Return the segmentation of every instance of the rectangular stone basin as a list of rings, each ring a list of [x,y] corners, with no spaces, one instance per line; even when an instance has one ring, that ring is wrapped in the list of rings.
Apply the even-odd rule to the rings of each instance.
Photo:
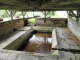
[[[23,45],[17,50],[29,52],[42,53],[50,54],[51,52],[51,48],[52,38],[52,34],[50,33],[44,33],[40,32],[42,33],[39,32],[38,33],[34,33],[32,37],[30,38],[28,42],[23,43]]]
[[[14,41],[5,47],[4,48],[4,49],[11,50],[22,51],[26,52],[39,53],[49,54],[53,55],[57,54],[55,55],[59,55],[58,50],[52,50],[52,48],[54,48],[58,47],[57,39],[56,34],[56,29],[52,29],[54,30],[50,32],[51,31],[47,32],[49,31],[45,32],[47,31],[42,32],[44,31],[40,32],[42,31],[37,31],[30,29],[32,30],[27,31],[26,33],[22,35]],[[52,32],[52,33],[51,34],[51,32]]]

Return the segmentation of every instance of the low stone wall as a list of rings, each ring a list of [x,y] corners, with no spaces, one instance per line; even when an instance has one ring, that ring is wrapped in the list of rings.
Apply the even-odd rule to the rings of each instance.
[[[68,19],[68,27],[72,32],[75,36],[76,34],[76,36],[80,41],[80,22],[79,21],[75,21],[69,18]]]
[[[44,22],[45,18],[35,18],[35,24],[39,26],[39,25],[42,26],[48,26],[61,27],[67,27],[67,18],[51,18],[46,20],[46,22]]]
[[[10,20],[11,21],[0,22],[0,40],[2,37],[2,39],[7,37],[8,36],[13,33],[13,31],[18,29],[24,26],[26,23],[25,21],[27,21],[27,19],[23,20],[24,19],[17,19],[12,21]]]

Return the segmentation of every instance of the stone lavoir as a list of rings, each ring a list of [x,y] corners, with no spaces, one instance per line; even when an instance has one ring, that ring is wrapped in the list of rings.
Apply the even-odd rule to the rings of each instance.
[[[23,51],[30,52],[40,53],[51,54],[52,42],[52,32],[51,31],[53,30],[45,32],[44,30],[42,31],[34,30],[33,31],[31,27],[31,31],[28,31],[20,37],[18,38],[14,41],[5,47],[4,49],[13,50]],[[49,30],[49,29],[48,28],[48,30]],[[12,46],[12,47],[11,48],[11,46]]]
[[[32,37],[30,38],[28,42],[24,42],[26,43],[21,47],[25,46],[25,48],[21,50],[23,51],[30,52],[41,53],[45,53],[50,54],[51,53],[51,49],[52,37],[51,39],[52,36],[51,35],[53,34],[49,33],[34,33]]]

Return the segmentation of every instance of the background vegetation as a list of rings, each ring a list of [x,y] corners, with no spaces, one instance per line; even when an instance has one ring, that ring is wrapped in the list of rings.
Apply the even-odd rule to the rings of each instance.
[[[40,11],[32,12],[34,11],[30,12],[32,11],[28,11],[25,16],[25,18],[28,17],[33,17],[33,15],[36,16],[41,16],[38,18],[44,18],[44,14]],[[55,11],[50,11],[47,16],[47,17],[56,18],[64,18],[66,17],[62,17],[58,15]],[[0,10],[0,18],[2,18],[6,20],[9,20],[10,18],[9,16],[8,18],[7,12],[6,14],[5,10]],[[16,12],[15,16],[12,18],[15,19],[17,15],[19,18],[23,18],[22,14],[19,10],[18,12]],[[35,18],[31,18],[33,19],[29,19],[29,23],[35,23]]]

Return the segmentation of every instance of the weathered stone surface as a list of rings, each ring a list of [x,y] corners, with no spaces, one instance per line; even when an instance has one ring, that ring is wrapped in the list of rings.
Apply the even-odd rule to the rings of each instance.
[[[80,54],[74,54],[74,57],[75,55],[76,60],[80,60]]]
[[[60,55],[61,56],[57,59],[60,60],[80,60],[80,53],[72,53],[68,51],[69,52],[63,51],[59,51]]]
[[[60,58],[57,59],[61,60],[76,60],[74,54],[69,52],[62,51],[58,52],[60,53]]]
[[[4,49],[13,50],[17,50],[20,46],[21,45],[26,41],[28,41],[28,40],[32,35],[34,30],[31,30],[27,31],[16,39],[11,43],[5,47],[4,48]]]
[[[55,28],[53,27],[46,27],[42,26],[44,27],[38,26],[34,26],[33,29],[38,32],[53,32],[51,31]]]
[[[3,41],[0,42],[0,43],[1,48],[0,46],[1,50],[3,48],[15,40],[27,31],[18,31],[16,32]]]
[[[12,50],[8,50],[8,53],[17,54],[18,55],[22,53],[22,51],[18,51]]]
[[[77,37],[76,38],[72,32],[69,32],[71,31],[67,28],[58,28],[57,26],[56,30],[57,32],[57,36],[59,47],[59,48],[70,49],[80,50],[79,44],[76,43],[79,43],[79,40]],[[77,40],[78,42],[76,42]]]
[[[10,54],[7,58],[6,60],[14,60],[19,56],[16,54]]]
[[[39,60],[57,60],[57,58],[53,58],[47,57],[39,57],[38,56]]]
[[[4,60],[8,57],[10,53],[4,53],[0,54],[0,59]]]
[[[17,59],[15,60],[38,60],[38,58],[34,56],[23,55],[19,55]]]
[[[19,29],[17,30],[26,31],[31,29],[31,27],[29,26],[25,26]]]
[[[46,23],[44,22],[45,18],[35,18],[35,24],[39,26],[52,26],[57,27],[55,26],[60,27],[66,27],[67,25],[67,19],[65,18],[51,18],[46,20]]]
[[[18,20],[13,20],[13,24],[11,21],[1,22],[0,27],[0,38],[4,38],[3,39],[8,37],[9,36],[13,33],[14,29],[18,29],[24,26],[24,20],[22,19],[16,19]]]
[[[52,48],[58,48],[58,42],[56,34],[56,30],[54,29],[53,28],[52,35]]]
[[[80,22],[75,21],[69,18],[68,19],[68,28],[71,30],[74,35],[76,35],[79,40],[80,40]]]

